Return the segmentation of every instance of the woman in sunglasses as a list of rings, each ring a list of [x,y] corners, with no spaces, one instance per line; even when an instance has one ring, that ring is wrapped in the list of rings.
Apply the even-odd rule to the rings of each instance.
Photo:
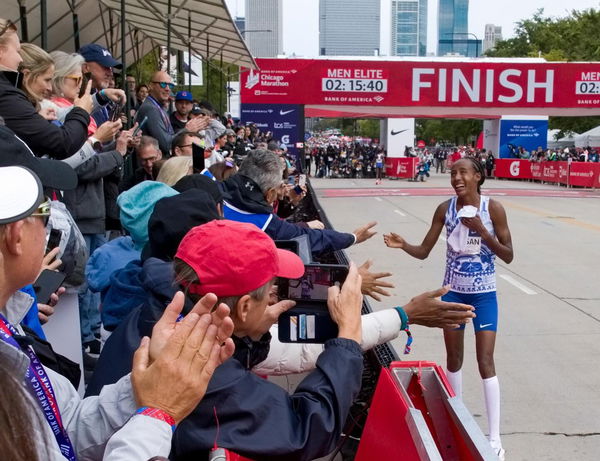
[[[92,109],[92,101],[89,91],[81,98],[76,99],[75,106],[60,127],[51,123],[37,113],[36,102],[44,93],[48,76],[55,65],[44,50],[33,49],[25,50],[37,55],[30,63],[23,63],[24,58],[20,53],[22,49],[15,24],[0,18],[0,116],[4,119],[6,126],[23,139],[37,156],[47,155],[52,158],[63,159],[70,157],[80,149],[87,139],[87,126],[89,122],[89,114]]]
[[[144,135],[150,136],[158,140],[160,149],[164,158],[170,157],[170,148],[175,134],[170,119],[168,111],[168,104],[175,86],[169,74],[162,71],[157,71],[152,77],[149,87],[149,94],[140,107],[136,115],[136,120],[140,121],[147,117],[148,119],[142,130]],[[206,127],[207,122],[200,119],[193,119],[186,122],[185,129],[189,131],[197,132]]]

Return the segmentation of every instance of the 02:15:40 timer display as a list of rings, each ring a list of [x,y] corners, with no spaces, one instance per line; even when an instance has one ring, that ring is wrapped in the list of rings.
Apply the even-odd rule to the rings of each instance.
[[[333,92],[387,92],[387,79],[364,79],[342,78],[322,78],[322,91]]]

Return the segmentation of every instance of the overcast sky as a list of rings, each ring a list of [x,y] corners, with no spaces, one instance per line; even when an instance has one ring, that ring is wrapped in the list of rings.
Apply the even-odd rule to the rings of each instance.
[[[508,38],[513,35],[515,23],[522,19],[530,18],[539,8],[543,8],[547,15],[558,17],[566,16],[573,8],[579,10],[593,7],[600,10],[600,0],[469,0],[469,32],[483,39],[485,24],[490,23],[502,26],[503,38]],[[283,42],[284,52],[289,55],[293,53],[302,56],[318,56],[318,10],[319,0],[282,0],[283,6]],[[388,54],[390,46],[391,6],[391,0],[381,0],[381,54]],[[428,52],[435,52],[437,37],[436,24],[438,0],[428,0]],[[245,0],[225,0],[233,16],[244,16]]]

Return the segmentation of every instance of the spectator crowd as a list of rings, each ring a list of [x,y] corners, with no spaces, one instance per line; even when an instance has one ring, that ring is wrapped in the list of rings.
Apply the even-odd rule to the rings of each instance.
[[[303,240],[311,259],[361,243],[375,235],[373,222],[346,233],[327,228],[319,221],[304,222],[297,212],[308,192],[282,148],[254,126],[236,126],[230,116],[220,117],[208,101],[197,101],[185,90],[177,91],[169,74],[157,70],[147,84],[138,84],[132,75],[126,75],[127,91],[115,88],[115,71],[126,72],[109,51],[97,44],[85,44],[78,53],[48,52],[34,45],[20,42],[17,26],[0,18],[0,340],[0,414],[5,460],[94,460],[205,459],[217,446],[253,459],[310,460],[330,453],[339,442],[351,404],[361,387],[362,352],[394,338],[411,323],[435,327],[455,327],[473,317],[469,306],[439,301],[444,289],[410,297],[406,305],[361,316],[362,296],[389,296],[387,274],[370,272],[370,260],[359,267],[351,262],[344,285],[329,288],[327,306],[339,334],[323,344],[279,343],[276,318],[295,303],[277,296],[277,278],[299,279],[305,271],[303,260],[296,254],[276,247],[275,240]],[[54,351],[43,330],[66,291],[77,299],[86,398],[78,394],[80,367]],[[322,175],[370,175],[385,153],[380,146],[355,142],[334,148],[314,146],[310,154]],[[308,373],[292,394],[260,376]],[[125,165],[131,158],[134,168],[125,175]]]

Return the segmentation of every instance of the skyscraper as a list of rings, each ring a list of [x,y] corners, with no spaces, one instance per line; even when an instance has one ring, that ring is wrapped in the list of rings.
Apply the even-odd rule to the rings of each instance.
[[[486,24],[485,29],[483,47],[483,52],[494,47],[498,41],[502,40],[502,26],[497,26],[493,24]]]
[[[379,53],[380,41],[380,0],[319,0],[319,43],[320,55],[365,56],[372,56]]]
[[[390,53],[391,55],[404,56],[425,56],[427,47],[427,0],[392,0],[392,20],[391,35],[392,39]]]
[[[439,0],[438,17],[438,56],[443,56],[449,54],[456,54],[464,56],[477,56],[481,54],[481,40],[469,39],[468,24],[468,0]]]
[[[258,57],[275,57],[283,52],[282,4],[282,0],[245,0],[245,29],[242,34],[253,56]]]

